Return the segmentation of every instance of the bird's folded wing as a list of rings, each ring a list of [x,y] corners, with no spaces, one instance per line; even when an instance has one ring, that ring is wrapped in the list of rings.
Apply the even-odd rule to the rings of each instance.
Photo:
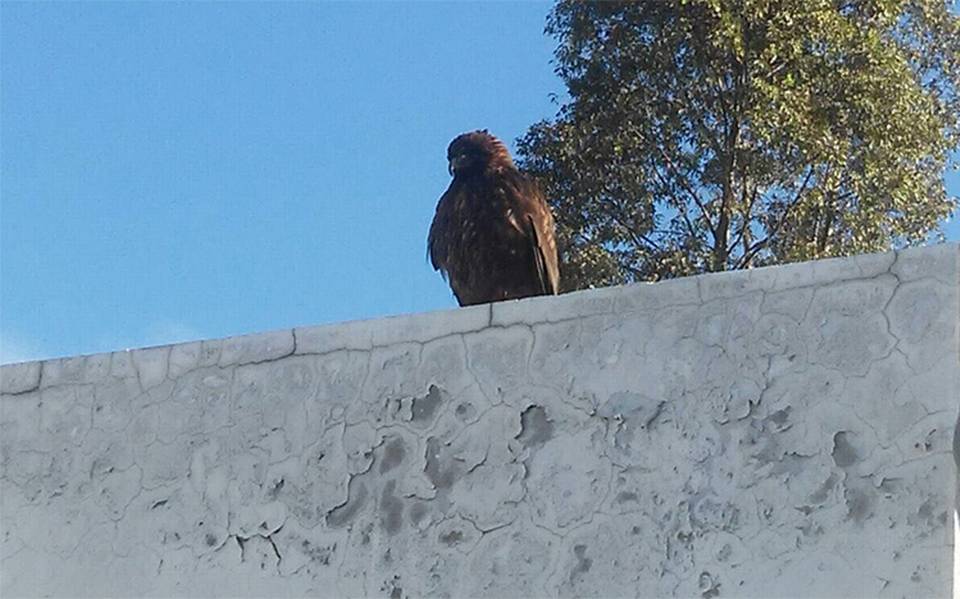
[[[550,240],[540,231],[543,227],[538,227],[533,215],[527,214],[528,237],[532,246],[532,253],[534,257],[536,270],[542,293],[547,294],[558,294],[558,281],[557,270],[555,262],[556,250],[551,247]]]

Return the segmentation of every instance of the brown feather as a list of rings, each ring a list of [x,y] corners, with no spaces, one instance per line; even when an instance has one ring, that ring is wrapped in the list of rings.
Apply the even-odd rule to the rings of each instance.
[[[559,292],[559,275],[553,217],[536,183],[517,170],[504,144],[484,131],[475,131],[455,138],[447,151],[455,177],[439,201],[428,237],[428,251],[433,267],[447,278],[460,305],[469,305]]]

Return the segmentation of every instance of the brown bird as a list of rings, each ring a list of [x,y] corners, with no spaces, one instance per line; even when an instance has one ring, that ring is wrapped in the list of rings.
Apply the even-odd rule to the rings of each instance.
[[[556,294],[560,285],[553,216],[536,182],[523,174],[516,168],[504,143],[483,130],[463,134],[454,139],[448,147],[449,170],[454,179],[439,200],[428,238],[428,251],[433,267],[447,278],[459,304],[463,306],[538,295]]]

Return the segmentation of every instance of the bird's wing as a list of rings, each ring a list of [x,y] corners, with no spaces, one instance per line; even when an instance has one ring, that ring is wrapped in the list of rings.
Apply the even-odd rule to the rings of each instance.
[[[527,215],[527,231],[528,239],[531,241],[532,251],[534,257],[537,276],[540,286],[540,291],[544,293],[551,293],[547,274],[544,254],[539,243],[539,239],[533,219],[532,215]]]
[[[449,189],[442,195],[437,205],[436,212],[429,231],[427,243],[427,251],[434,269],[440,271],[445,278],[448,254],[448,242],[451,204],[453,201],[451,189]]]
[[[537,184],[529,179],[525,191],[527,203],[525,225],[527,229],[527,235],[531,243],[535,262],[536,270],[541,286],[541,290],[547,294],[557,294],[559,290],[559,273],[557,251],[554,233],[554,222],[551,212],[542,195]]]

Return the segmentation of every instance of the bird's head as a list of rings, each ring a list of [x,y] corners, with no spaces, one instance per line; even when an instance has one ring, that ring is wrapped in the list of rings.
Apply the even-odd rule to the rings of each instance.
[[[484,130],[479,130],[462,134],[454,139],[448,147],[447,157],[449,162],[449,171],[452,176],[480,173],[491,167],[504,166],[514,167],[513,162],[506,147],[501,141]]]

